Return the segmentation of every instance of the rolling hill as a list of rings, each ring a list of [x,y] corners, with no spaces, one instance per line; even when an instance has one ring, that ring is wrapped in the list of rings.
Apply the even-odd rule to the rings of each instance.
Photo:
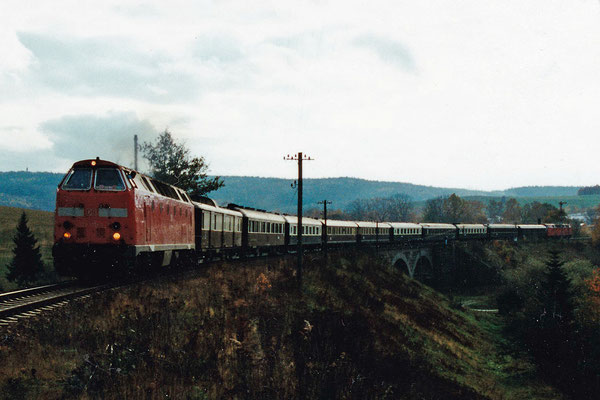
[[[415,201],[424,201],[428,199],[455,193],[461,197],[488,198],[514,197],[531,199],[536,198],[570,197],[574,200],[579,187],[571,186],[539,186],[512,188],[501,191],[484,191],[455,188],[445,188],[398,182],[375,181],[346,177],[333,178],[304,179],[304,202],[305,208],[315,207],[317,202],[324,199],[333,201],[332,208],[345,209],[354,199],[378,197],[387,197],[397,194],[405,194]],[[289,185],[294,181],[290,179],[238,176],[224,176],[225,187],[208,195],[220,204],[234,203],[269,210],[293,213],[296,209],[296,190]],[[54,211],[55,190],[63,175],[59,173],[40,172],[13,171],[0,173],[0,205],[50,211]]]

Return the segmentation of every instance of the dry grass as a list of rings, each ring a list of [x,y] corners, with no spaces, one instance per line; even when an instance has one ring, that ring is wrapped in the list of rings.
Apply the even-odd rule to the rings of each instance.
[[[105,398],[109,399],[208,398],[258,399],[311,398],[499,399],[508,398],[498,368],[504,373],[507,364],[495,363],[501,357],[490,337],[471,316],[453,309],[446,298],[376,261],[376,257],[352,253],[328,263],[317,256],[308,257],[303,291],[296,289],[292,262],[282,259],[248,262],[244,265],[221,264],[203,270],[197,278],[185,281],[162,280],[100,295],[28,322],[0,336],[0,392],[23,398]],[[520,386],[531,388],[534,382],[523,381]]]

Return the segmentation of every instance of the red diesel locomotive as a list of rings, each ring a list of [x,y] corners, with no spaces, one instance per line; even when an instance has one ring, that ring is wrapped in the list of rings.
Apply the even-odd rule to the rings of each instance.
[[[194,227],[194,205],[186,193],[182,190],[108,161],[97,159],[76,162],[58,186],[56,202],[53,255],[57,272],[62,275],[82,277],[97,277],[101,275],[111,275],[119,271],[129,271],[136,268],[138,264],[168,265],[173,256],[178,257],[195,249]]]

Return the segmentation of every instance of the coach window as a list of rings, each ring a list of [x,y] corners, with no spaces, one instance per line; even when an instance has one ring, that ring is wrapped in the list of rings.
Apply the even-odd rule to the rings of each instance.
[[[202,229],[205,230],[209,230],[210,228],[210,213],[206,211],[202,211]]]
[[[67,190],[89,190],[91,187],[92,170],[89,168],[78,168],[72,170],[67,177],[62,185],[62,189]]]

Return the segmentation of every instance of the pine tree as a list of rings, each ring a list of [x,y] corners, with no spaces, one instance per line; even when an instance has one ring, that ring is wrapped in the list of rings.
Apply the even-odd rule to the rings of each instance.
[[[532,335],[531,339],[542,368],[560,385],[569,385],[574,376],[576,363],[574,347],[576,337],[574,330],[575,324],[573,295],[570,290],[571,283],[563,268],[564,262],[560,260],[558,251],[552,250],[550,254],[550,259],[546,262],[547,270],[545,274],[545,278],[541,283],[540,291],[538,299],[542,308],[538,320],[537,329]]]
[[[25,212],[23,212],[18,223],[13,241],[15,245],[13,252],[14,256],[10,264],[7,266],[8,272],[6,276],[9,281],[17,282],[19,286],[25,286],[30,285],[36,281],[43,269],[43,264],[40,253],[39,246],[36,247],[37,241],[27,224],[28,220]]]
[[[546,263],[547,269],[546,274],[546,279],[543,285],[542,299],[547,317],[556,321],[562,327],[568,327],[573,323],[574,317],[574,312],[572,296],[570,289],[571,281],[563,270],[564,262],[560,260],[558,251],[552,250],[550,253],[550,258]]]

